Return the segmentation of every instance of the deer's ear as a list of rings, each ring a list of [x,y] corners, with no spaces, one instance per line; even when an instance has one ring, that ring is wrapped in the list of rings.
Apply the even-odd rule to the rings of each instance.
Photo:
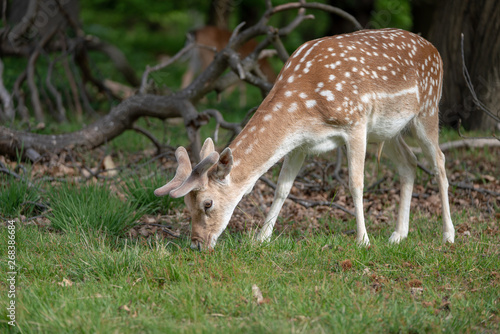
[[[231,149],[229,147],[225,149],[224,149],[222,153],[220,154],[219,159],[215,173],[216,178],[223,180],[230,173],[233,166],[233,157]]]

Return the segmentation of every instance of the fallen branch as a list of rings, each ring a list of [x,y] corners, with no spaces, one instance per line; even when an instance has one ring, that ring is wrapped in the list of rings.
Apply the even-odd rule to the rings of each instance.
[[[500,142],[495,138],[482,138],[474,139],[464,139],[440,144],[440,148],[443,152],[454,149],[465,148],[469,148],[492,147],[500,147]],[[411,149],[414,153],[418,154],[422,153],[422,149],[419,147],[412,147]]]
[[[162,146],[160,142],[155,138],[153,134],[152,134],[148,131],[136,125],[133,125],[131,129],[147,137],[155,146],[157,150],[157,154],[160,154],[162,149]]]
[[[476,187],[472,184],[468,184],[461,182],[450,182],[450,185],[455,187],[467,190],[470,190],[484,194],[491,195],[491,196],[500,197],[500,193],[488,190],[483,188],[477,187]]]
[[[289,193],[288,198],[291,200],[301,205],[306,208],[310,208],[318,206],[326,206],[334,208],[339,209],[355,217],[355,213],[340,205],[332,202],[324,201],[313,201],[300,198],[295,196]],[[276,190],[276,184],[275,184],[265,176],[261,176],[260,179],[263,182],[274,190]]]

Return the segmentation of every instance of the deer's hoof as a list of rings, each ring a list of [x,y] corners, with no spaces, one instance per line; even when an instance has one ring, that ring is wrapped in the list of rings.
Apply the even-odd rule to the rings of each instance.
[[[368,237],[369,236],[365,235],[360,238],[357,238],[357,243],[359,246],[366,247],[370,246],[370,242]]]
[[[453,230],[452,232],[444,232],[443,235],[443,243],[448,243],[446,242],[453,243],[454,243],[454,238],[455,234]]]
[[[406,238],[406,236],[401,234],[398,232],[393,232],[389,239],[389,243],[394,244],[399,244],[402,240]]]

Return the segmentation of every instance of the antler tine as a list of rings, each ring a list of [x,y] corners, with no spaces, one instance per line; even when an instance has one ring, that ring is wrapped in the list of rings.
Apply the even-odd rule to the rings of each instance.
[[[200,152],[200,161],[201,161],[207,157],[210,154],[215,151],[215,150],[214,144],[211,138],[207,138],[204,143]]]
[[[191,174],[182,184],[182,185],[175,189],[170,192],[170,196],[174,198],[182,197],[189,193],[190,191],[203,189],[207,185],[208,181],[208,172],[212,167],[216,165],[219,159],[219,154],[215,151],[211,153],[199,163],[196,165]]]
[[[164,196],[169,194],[172,190],[177,188],[181,186],[186,179],[188,178],[192,171],[192,169],[188,154],[185,148],[181,146],[176,150],[175,154],[178,165],[175,176],[170,182],[163,186],[155,190],[154,193],[157,196]]]

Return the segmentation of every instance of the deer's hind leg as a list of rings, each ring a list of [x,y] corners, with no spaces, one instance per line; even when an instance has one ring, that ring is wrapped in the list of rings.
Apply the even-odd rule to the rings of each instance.
[[[443,242],[454,243],[455,230],[451,218],[448,194],[448,189],[449,185],[445,169],[445,157],[439,146],[438,108],[436,106],[432,112],[427,111],[427,112],[418,116],[415,120],[413,129],[419,144],[425,156],[432,165],[432,169],[438,183],[442,206],[443,232]]]
[[[398,243],[403,239],[407,237],[409,229],[409,224],[410,208],[413,188],[415,177],[415,172],[417,164],[417,160],[415,156],[411,151],[400,135],[399,135],[385,143],[385,152],[386,154],[396,166],[400,179],[401,186],[400,195],[400,200],[397,221],[395,230],[389,238],[389,243]]]

